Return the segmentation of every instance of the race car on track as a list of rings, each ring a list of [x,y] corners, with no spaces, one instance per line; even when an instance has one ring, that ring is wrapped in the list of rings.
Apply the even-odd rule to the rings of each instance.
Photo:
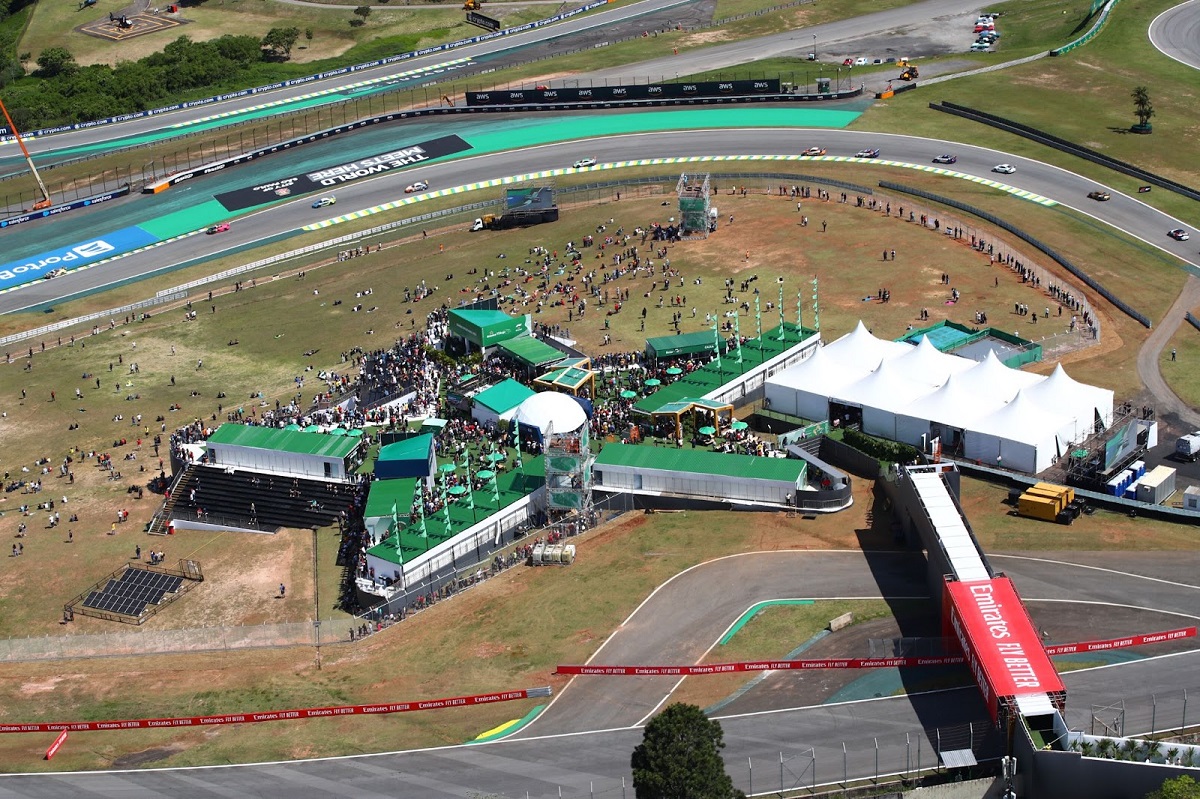
[[[813,146],[804,151],[801,155],[808,156],[822,156],[826,154],[826,149],[822,148],[818,146]]]
[[[1110,192],[1097,190],[1088,193],[1087,198],[1099,201],[1107,201],[1111,199]]]
[[[413,193],[427,190],[429,186],[428,181],[418,181],[405,188],[405,193]]]
[[[932,163],[943,164],[954,164],[957,160],[956,156],[949,154],[944,154],[934,158]]]
[[[207,229],[206,233],[210,235],[228,231],[230,228],[230,223],[220,223],[212,226]]]
[[[1167,233],[1170,237],[1178,241],[1189,241],[1190,235],[1185,229],[1173,229]]]
[[[312,208],[322,208],[334,205],[336,202],[336,197],[332,196],[327,196],[318,199],[312,203]]]
[[[588,168],[596,165],[597,161],[595,158],[589,157],[587,158],[582,158],[575,161],[572,166],[577,169]]]
[[[52,270],[43,275],[43,279],[48,280],[62,276],[66,274],[67,270],[64,268],[58,268],[53,270]]]
[[[1012,174],[1016,172],[1015,166],[1008,164],[1001,164],[996,166],[991,170],[994,172],[1004,174]]]
[[[860,158],[877,158],[880,154],[880,150],[877,148],[870,148],[858,151],[855,157]]]

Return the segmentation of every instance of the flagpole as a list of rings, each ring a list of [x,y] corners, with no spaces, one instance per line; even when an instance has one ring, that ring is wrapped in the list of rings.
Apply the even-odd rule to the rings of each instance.
[[[784,297],[784,289],[782,279],[780,277],[779,286],[778,308],[779,316],[780,335],[778,340],[782,342],[786,340],[785,320]]]
[[[754,298],[755,300],[755,310],[756,336],[760,352],[760,361],[762,356],[763,346],[761,323],[760,297],[757,293]]]

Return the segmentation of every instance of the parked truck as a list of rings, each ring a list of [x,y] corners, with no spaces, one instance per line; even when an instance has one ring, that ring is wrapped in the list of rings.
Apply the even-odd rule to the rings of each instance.
[[[1176,444],[1175,453],[1177,458],[1184,461],[1193,462],[1200,458],[1200,431],[1195,431],[1179,438]]]

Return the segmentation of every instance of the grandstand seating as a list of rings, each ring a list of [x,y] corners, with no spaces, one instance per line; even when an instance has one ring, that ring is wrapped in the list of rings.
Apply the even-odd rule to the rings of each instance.
[[[351,511],[355,488],[353,484],[330,482],[242,470],[228,471],[223,467],[198,464],[187,473],[171,498],[174,518],[195,518],[198,506],[210,518],[226,524],[240,523],[248,528],[272,530],[282,527],[297,528],[323,527],[336,523],[341,510]],[[190,496],[193,489],[197,492],[194,501]]]

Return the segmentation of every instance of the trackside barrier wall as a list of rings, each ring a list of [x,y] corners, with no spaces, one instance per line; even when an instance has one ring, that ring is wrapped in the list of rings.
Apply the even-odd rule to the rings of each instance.
[[[1134,309],[1104,287],[1097,281],[1057,252],[1031,235],[1004,220],[985,211],[955,200],[918,189],[886,181],[879,181],[879,187],[904,193],[958,209],[983,219],[1019,237],[1045,254],[1082,281],[1116,307],[1147,328],[1151,328],[1152,324],[1148,317]]]
[[[1198,319],[1190,311],[1185,314],[1186,320],[1195,328],[1200,332],[1200,319]]]
[[[395,703],[364,705],[354,705],[194,717],[184,717],[83,722],[60,722],[17,724],[0,724],[0,733],[115,730],[222,725],[354,715],[377,715],[446,708],[477,706],[552,695],[549,686],[496,693]]]
[[[984,112],[958,105],[947,100],[940,103],[930,103],[929,108],[985,124],[1009,132],[1085,159],[1146,182],[1175,192],[1194,200],[1200,200],[1200,190],[1176,182],[1077,144],[1029,126]]]
[[[1109,0],[1105,4],[1102,12],[1097,20],[1093,25],[1084,35],[1062,47],[1049,52],[1049,56],[1058,56],[1068,52],[1087,43],[1097,35],[1106,24],[1113,9],[1119,0]]]

